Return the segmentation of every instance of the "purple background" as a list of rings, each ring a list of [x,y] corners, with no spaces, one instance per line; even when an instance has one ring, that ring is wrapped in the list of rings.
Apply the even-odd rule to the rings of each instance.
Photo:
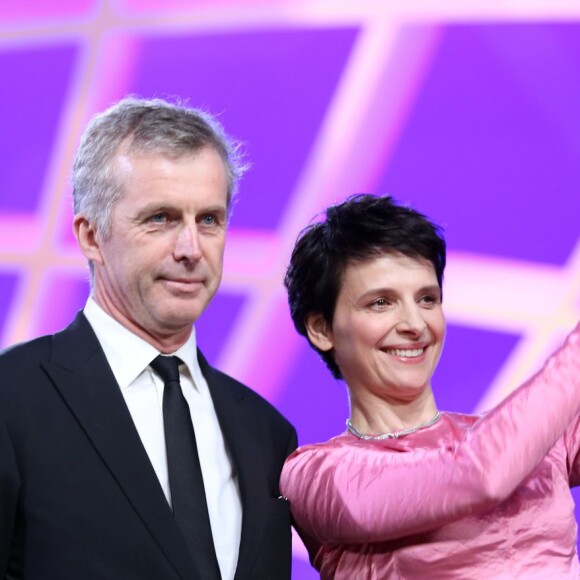
[[[301,443],[323,440],[341,431],[348,411],[344,385],[335,382],[305,342],[296,336],[289,320],[281,280],[296,234],[323,207],[356,192],[388,193],[416,207],[445,227],[450,254],[445,298],[449,325],[445,354],[433,382],[440,408],[471,413],[496,402],[533,371],[580,315],[580,13],[544,17],[509,12],[478,16],[479,1],[458,15],[446,2],[435,2],[432,16],[388,11],[339,13],[332,2],[321,2],[316,12],[290,2],[99,2],[31,1],[11,4],[0,2],[0,342],[3,346],[62,328],[87,299],[87,272],[70,233],[69,165],[83,126],[91,115],[127,93],[160,97],[177,96],[219,115],[229,132],[245,142],[252,169],[244,179],[232,222],[222,290],[197,325],[198,341],[212,362],[249,384],[280,408],[297,426]],[[293,579],[315,578],[297,541]]]

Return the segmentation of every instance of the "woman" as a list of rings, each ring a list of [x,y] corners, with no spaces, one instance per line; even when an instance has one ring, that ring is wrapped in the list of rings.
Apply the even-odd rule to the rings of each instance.
[[[328,210],[325,221],[307,227],[296,244],[285,279],[294,326],[320,354],[335,377],[346,380],[351,409],[346,432],[325,443],[301,447],[287,461],[281,479],[282,494],[289,499],[296,525],[309,551],[311,560],[323,579],[450,578],[579,578],[580,572],[576,551],[576,526],[569,487],[580,482],[580,426],[580,326],[569,336],[564,347],[549,360],[542,371],[483,418],[438,411],[431,388],[431,379],[443,347],[445,323],[442,307],[442,282],[445,263],[445,243],[437,227],[416,211],[397,205],[389,198],[359,194]]]

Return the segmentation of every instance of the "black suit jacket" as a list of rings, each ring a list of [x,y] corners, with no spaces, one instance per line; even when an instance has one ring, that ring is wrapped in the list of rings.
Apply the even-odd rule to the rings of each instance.
[[[98,341],[84,315],[80,312],[71,325],[60,333],[11,348],[0,355],[0,578],[35,580],[202,580],[181,536],[117,384]],[[289,503],[279,498],[278,479],[284,460],[297,445],[294,428],[264,399],[238,382],[209,366],[199,353],[200,365],[210,389],[219,421],[237,470],[243,509],[242,531],[236,579],[282,580],[290,577],[291,547]]]

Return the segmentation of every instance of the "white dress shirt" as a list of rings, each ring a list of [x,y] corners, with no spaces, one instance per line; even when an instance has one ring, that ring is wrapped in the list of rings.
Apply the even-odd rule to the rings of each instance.
[[[196,437],[215,549],[223,580],[233,579],[237,563],[241,533],[242,511],[237,475],[222,434],[207,383],[201,372],[197,357],[196,337],[194,328],[188,341],[173,354],[184,362],[179,368],[182,390],[190,409]],[[162,407],[164,383],[148,364],[160,353],[152,345],[134,334],[102,310],[93,299],[89,297],[84,312],[100,343],[121,391],[142,442],[168,501],[171,506],[171,495],[169,486]]]

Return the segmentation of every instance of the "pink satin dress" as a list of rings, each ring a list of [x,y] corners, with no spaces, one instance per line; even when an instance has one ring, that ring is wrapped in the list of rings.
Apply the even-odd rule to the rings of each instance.
[[[445,412],[437,423],[402,438],[366,442],[346,433],[321,444],[304,446],[289,457],[282,473],[281,491],[289,500],[295,521],[309,551],[312,563],[324,579],[372,580],[393,579],[580,579],[576,542],[576,525],[570,487],[580,484],[580,325],[537,375],[482,418]]]

